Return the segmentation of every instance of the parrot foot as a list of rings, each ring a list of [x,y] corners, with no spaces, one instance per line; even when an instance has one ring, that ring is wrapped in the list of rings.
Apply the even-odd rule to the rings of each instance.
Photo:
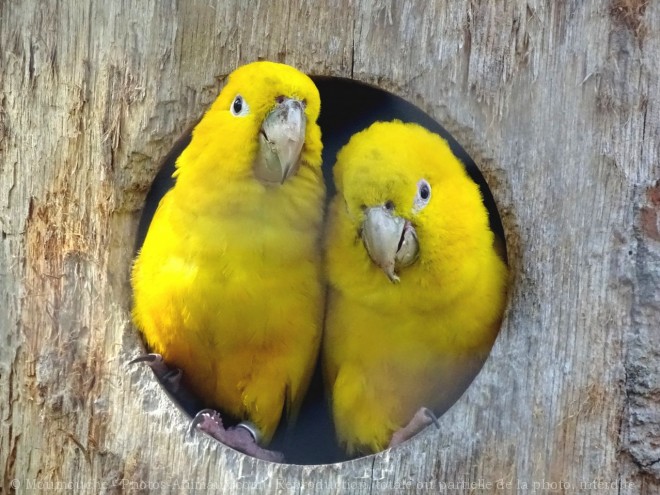
[[[224,428],[220,414],[211,409],[203,409],[197,413],[191,424],[190,430],[191,434],[195,429],[199,429],[220,442],[238,451],[263,460],[280,463],[284,462],[284,456],[279,452],[268,450],[261,447],[257,444],[259,433],[255,426],[250,423],[240,423],[234,427]]]
[[[182,371],[180,369],[168,367],[161,355],[154,353],[143,355],[131,360],[128,364],[146,363],[151,367],[157,377],[172,393],[176,393],[179,389],[182,375]]]
[[[425,407],[421,407],[415,414],[408,424],[393,434],[389,444],[389,449],[411,438],[431,424],[434,424],[439,429],[440,425],[436,416],[431,410]]]

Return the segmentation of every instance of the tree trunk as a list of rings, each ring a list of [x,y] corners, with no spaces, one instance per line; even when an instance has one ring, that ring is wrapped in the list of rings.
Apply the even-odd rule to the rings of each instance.
[[[223,493],[368,493],[384,491],[475,493],[493,489],[580,492],[658,493],[660,485],[660,3],[646,0],[581,1],[417,1],[244,2],[239,0],[48,2],[4,0],[0,4],[0,446],[3,494],[49,488],[89,489],[93,492],[184,493],[193,488],[217,488]],[[489,183],[502,214],[512,274],[511,296],[503,327],[486,366],[465,394],[440,420],[441,429],[429,428],[401,447],[367,458],[333,465],[307,466],[269,464],[244,456],[201,435],[186,437],[188,420],[159,387],[149,370],[125,365],[141,351],[141,339],[130,321],[129,273],[141,209],[159,163],[183,130],[198,118],[219,92],[223,77],[239,65],[260,58],[283,61],[314,75],[342,76],[377,85],[408,99],[443,124],[473,157]]]

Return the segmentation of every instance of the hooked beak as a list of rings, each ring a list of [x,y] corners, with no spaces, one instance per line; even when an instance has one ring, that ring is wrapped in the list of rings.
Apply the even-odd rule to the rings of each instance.
[[[384,206],[376,206],[365,211],[366,217],[362,225],[361,235],[367,251],[373,262],[383,270],[392,283],[396,283],[400,280],[395,270],[411,265],[417,258],[419,246],[415,229],[409,221],[394,215]]]
[[[305,140],[306,120],[304,109],[304,103],[296,99],[280,98],[276,107],[267,115],[262,124],[259,134],[259,148],[254,166],[255,176],[265,184],[283,184],[285,180],[296,174],[299,167],[300,154]]]

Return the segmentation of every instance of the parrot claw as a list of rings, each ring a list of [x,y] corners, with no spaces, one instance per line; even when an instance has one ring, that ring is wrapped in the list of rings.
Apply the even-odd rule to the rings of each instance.
[[[396,446],[411,438],[431,424],[434,424],[439,429],[440,425],[438,420],[434,413],[429,409],[425,407],[421,407],[415,414],[408,424],[397,431],[393,434],[389,444],[389,449]]]
[[[263,449],[257,444],[257,440],[260,436],[259,432],[255,425],[249,422],[240,423],[234,427],[224,428],[220,414],[211,409],[204,409],[199,411],[192,421],[190,429],[190,433],[197,429],[201,430],[221,443],[245,454],[267,461],[280,463],[284,462],[284,456],[279,452]]]
[[[429,418],[430,418],[432,422],[437,429],[440,429],[440,425],[439,421],[437,417],[432,410],[429,409],[425,407],[421,408],[421,410],[423,410],[425,415]]]
[[[128,363],[129,365],[144,362],[151,366],[160,364],[164,365],[164,361],[161,354],[154,353],[150,353],[142,355],[135,358]]]
[[[177,368],[171,369],[173,368],[168,367],[161,355],[156,353],[151,353],[139,356],[129,362],[128,365],[143,363],[148,364],[154,372],[157,377],[166,387],[171,392],[176,394],[178,392],[182,375],[182,371]]]
[[[150,353],[143,355],[139,356],[132,360],[127,364],[131,365],[141,363],[145,363],[149,365],[159,377],[165,375],[170,370],[165,363],[162,357],[162,355],[154,353]]]
[[[212,409],[201,409],[195,416],[191,422],[189,431],[189,435],[192,436],[194,432],[198,427],[204,431],[208,431],[204,428],[210,426],[209,422],[214,422],[221,428],[223,428],[222,419],[216,411]]]

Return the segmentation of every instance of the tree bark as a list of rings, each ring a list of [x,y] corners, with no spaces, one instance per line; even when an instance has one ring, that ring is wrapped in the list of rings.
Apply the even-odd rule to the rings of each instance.
[[[522,490],[584,492],[618,488],[621,493],[658,493],[660,482],[660,3],[643,0],[582,1],[416,1],[244,2],[238,0],[45,2],[6,0],[0,3],[0,458],[3,494],[50,487],[106,493],[136,492],[183,493],[193,488],[218,488],[223,493],[369,493],[373,491],[423,493],[455,488],[457,493]],[[356,461],[322,466],[277,465],[251,459],[199,435],[186,437],[188,422],[146,370],[125,365],[142,348],[138,333],[131,323],[129,274],[140,212],[159,163],[183,130],[198,118],[219,92],[224,76],[239,65],[259,58],[282,61],[315,75],[350,77],[396,93],[429,113],[458,139],[484,173],[502,213],[512,274],[511,296],[503,327],[485,367],[465,394],[440,420],[441,429],[430,428],[398,448]]]

